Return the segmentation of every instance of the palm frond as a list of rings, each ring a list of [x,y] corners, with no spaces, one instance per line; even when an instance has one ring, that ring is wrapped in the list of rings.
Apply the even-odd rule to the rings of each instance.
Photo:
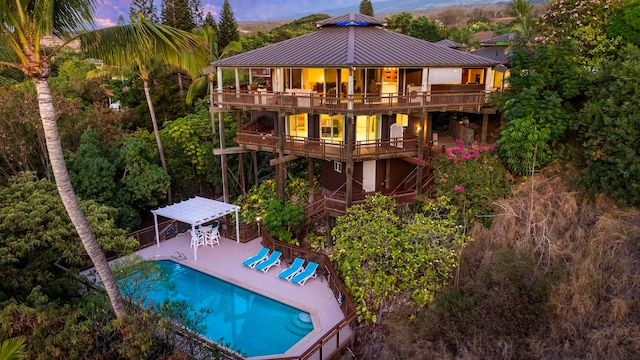
[[[0,345],[0,359],[5,360],[18,360],[24,358],[23,352],[25,347],[25,339],[21,337],[16,338],[8,339],[3,341]]]
[[[192,83],[189,87],[186,96],[186,101],[188,105],[191,105],[196,95],[203,89],[207,87],[208,83],[208,77],[206,76],[201,76],[195,79],[194,79]]]
[[[89,56],[101,59],[110,65],[123,66],[134,61],[144,63],[153,58],[174,66],[180,67],[191,73],[196,71],[196,59],[202,57],[204,46],[202,42],[193,34],[167,26],[142,21],[135,23],[97,30],[85,33],[80,36],[83,51]]]

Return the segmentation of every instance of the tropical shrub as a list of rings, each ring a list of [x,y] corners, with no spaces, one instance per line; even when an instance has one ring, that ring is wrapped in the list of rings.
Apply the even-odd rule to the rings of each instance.
[[[424,204],[422,211],[403,223],[396,213],[396,202],[391,198],[378,194],[366,198],[364,203],[349,207],[345,216],[339,217],[332,231],[336,244],[331,259],[335,264],[356,306],[358,319],[371,324],[380,321],[383,313],[404,302],[408,302],[418,306],[423,306],[431,301],[433,297],[449,280],[453,270],[457,266],[459,250],[470,240],[463,232],[457,221],[456,207],[450,204],[449,199],[443,197],[435,201]]]
[[[294,238],[293,229],[301,223],[304,219],[304,212],[301,205],[288,201],[283,201],[279,199],[270,199],[268,203],[265,216],[262,221],[264,227],[271,235],[280,240],[290,243],[297,243],[297,240]]]
[[[539,45],[532,49],[517,49],[511,59],[513,66],[509,79],[510,89],[497,100],[498,106],[504,113],[508,122],[497,142],[499,152],[508,169],[520,175],[526,175],[545,167],[555,160],[563,157],[562,147],[563,141],[567,141],[567,132],[571,119],[577,115],[573,103],[582,96],[588,85],[588,70],[573,61],[573,48],[567,45]]]
[[[52,265],[61,259],[68,268],[77,269],[86,265],[87,257],[79,243],[79,238],[66,212],[53,182],[46,180],[38,180],[34,173],[25,173],[11,179],[8,187],[0,187],[0,300],[5,294],[18,300],[25,300],[35,293],[40,293],[51,299],[68,299],[77,295],[77,282],[73,279],[72,272],[58,274]],[[92,201],[82,201],[82,209],[104,252],[128,253],[137,245],[137,241],[127,236],[125,232],[114,225],[115,209]]]
[[[640,90],[637,85],[640,74],[640,48],[630,45],[622,51],[616,60],[605,62],[601,71],[597,73],[595,84],[589,92],[590,99],[585,105],[575,126],[579,130],[585,151],[586,167],[580,181],[592,195],[603,192],[625,204],[640,205],[640,144],[640,118],[637,113],[640,106]]]
[[[491,226],[492,203],[496,199],[502,198],[509,193],[509,187],[508,174],[495,149],[495,144],[485,146],[476,144],[466,148],[462,142],[458,140],[457,147],[447,150],[446,156],[437,157],[434,164],[435,169],[434,173],[435,179],[433,190],[436,197],[446,196],[461,209],[461,214],[464,218],[465,223],[469,220],[470,222],[479,221],[486,226]]]
[[[235,202],[236,205],[240,205],[241,209],[239,213],[240,219],[243,223],[253,222],[257,219],[264,219],[268,214],[267,210],[270,200],[276,199],[276,183],[273,179],[268,179],[253,187],[247,192],[246,196],[239,196]],[[307,181],[299,178],[293,178],[288,181],[285,188],[285,193],[287,200],[301,205],[306,203],[308,188]]]

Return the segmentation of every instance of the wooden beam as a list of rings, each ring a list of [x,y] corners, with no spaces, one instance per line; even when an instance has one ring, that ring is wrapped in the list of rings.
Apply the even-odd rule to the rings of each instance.
[[[241,147],[233,147],[231,148],[217,149],[213,149],[213,154],[216,155],[220,155],[241,154],[250,152],[250,150],[247,150]]]
[[[410,157],[402,157],[400,159],[411,164],[421,166],[425,166],[426,164],[426,163],[425,159],[422,159]]]
[[[273,166],[284,163],[294,160],[298,158],[298,156],[290,154],[291,155],[287,155],[276,158],[270,160],[270,165]]]
[[[488,123],[488,114],[484,112],[482,121],[481,138],[481,143],[484,145],[486,145],[487,141]]]

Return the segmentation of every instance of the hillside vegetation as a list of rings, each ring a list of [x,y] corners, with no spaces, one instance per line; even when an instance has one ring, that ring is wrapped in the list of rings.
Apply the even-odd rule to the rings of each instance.
[[[414,314],[408,309],[394,311],[381,328],[360,337],[363,358],[398,359],[541,359],[623,359],[640,358],[640,303],[638,296],[640,288],[640,211],[634,208],[620,208],[604,196],[591,200],[581,197],[574,186],[576,172],[556,166],[543,174],[537,175],[515,187],[513,196],[495,203],[499,210],[490,229],[477,224],[469,234],[476,239],[463,251],[457,285],[440,294],[431,305]]]

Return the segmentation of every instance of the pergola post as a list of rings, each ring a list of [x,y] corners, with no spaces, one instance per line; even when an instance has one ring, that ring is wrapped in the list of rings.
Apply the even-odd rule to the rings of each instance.
[[[157,247],[160,247],[160,241],[159,237],[158,224],[157,216],[154,212],[153,217],[154,215],[155,233],[156,237]]]
[[[239,213],[237,209],[235,210],[236,226],[236,233],[237,243],[240,243],[240,238],[239,217]]]
[[[194,252],[194,261],[197,261],[197,250],[198,246],[197,243],[195,244],[193,244]],[[190,224],[192,225],[192,230],[191,236],[192,238],[195,236],[197,237],[196,229],[194,224]],[[193,239],[192,239],[189,240],[193,242]]]

